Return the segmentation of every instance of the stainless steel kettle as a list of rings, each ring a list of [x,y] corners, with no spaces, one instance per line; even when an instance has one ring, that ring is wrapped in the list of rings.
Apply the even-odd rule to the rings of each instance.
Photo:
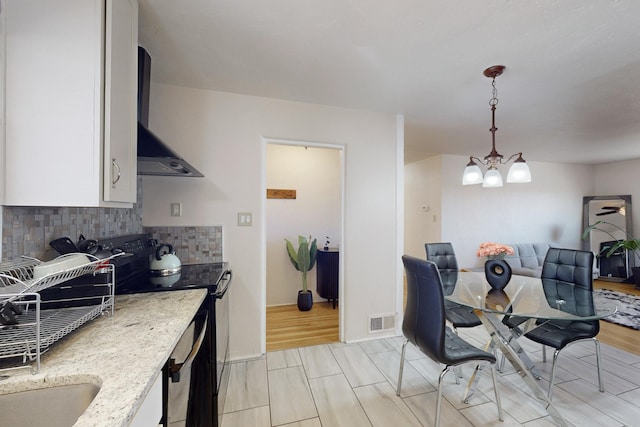
[[[154,256],[150,263],[150,274],[157,276],[166,276],[175,274],[181,272],[181,263],[179,258],[175,254],[173,246],[169,244],[161,244],[157,246]]]

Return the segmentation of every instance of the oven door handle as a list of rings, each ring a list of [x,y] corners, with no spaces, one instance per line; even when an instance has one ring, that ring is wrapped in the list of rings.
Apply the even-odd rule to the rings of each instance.
[[[208,314],[207,314],[201,331],[198,338],[194,344],[189,354],[183,363],[175,363],[175,359],[170,359],[169,364],[169,372],[171,379],[172,383],[179,382],[182,368],[185,367],[189,369],[193,360],[196,356],[200,349],[204,340],[205,334],[207,330],[208,320]]]
[[[222,283],[226,281],[226,285],[225,286],[222,290],[218,291],[216,291],[214,295],[217,299],[221,299],[227,291],[228,290],[233,277],[232,270],[226,270],[221,276],[217,284],[216,290],[217,289],[218,289]]]

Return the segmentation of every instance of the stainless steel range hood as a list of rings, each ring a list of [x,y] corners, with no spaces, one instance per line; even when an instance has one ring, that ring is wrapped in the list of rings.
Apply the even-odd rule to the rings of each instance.
[[[175,176],[196,177],[205,176],[192,166],[164,143],[161,139],[148,129],[149,109],[150,70],[151,58],[144,48],[138,46],[138,97],[137,170],[139,175]]]

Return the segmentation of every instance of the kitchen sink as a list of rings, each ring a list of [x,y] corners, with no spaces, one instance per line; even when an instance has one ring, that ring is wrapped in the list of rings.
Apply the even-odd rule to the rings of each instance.
[[[80,383],[82,384],[60,385],[0,395],[0,427],[28,426],[71,427],[83,413],[98,393],[100,386],[92,383]]]

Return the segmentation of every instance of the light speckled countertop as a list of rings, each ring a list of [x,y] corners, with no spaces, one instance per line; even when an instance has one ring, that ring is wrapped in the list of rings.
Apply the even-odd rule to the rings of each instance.
[[[77,427],[108,427],[127,426],[130,422],[150,389],[180,337],[205,298],[206,290],[177,291],[116,296],[115,311],[113,318],[105,315],[83,326],[54,345],[42,358],[42,366],[39,374],[31,375],[28,370],[9,371],[10,378],[0,381],[0,394],[39,388],[44,384],[57,385],[89,382],[101,385],[99,393],[75,425]]]

